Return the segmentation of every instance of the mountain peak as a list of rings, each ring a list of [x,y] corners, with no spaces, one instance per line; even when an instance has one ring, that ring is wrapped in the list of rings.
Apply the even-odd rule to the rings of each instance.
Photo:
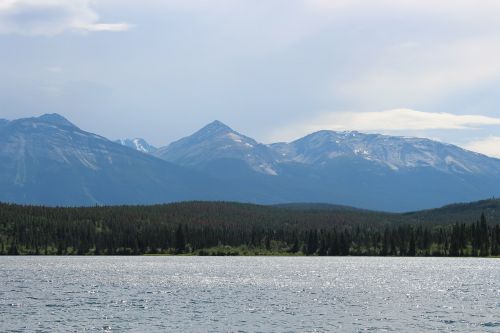
[[[222,163],[221,166],[228,161],[236,161],[244,163],[254,171],[273,176],[277,175],[277,171],[273,168],[275,159],[274,152],[268,147],[259,143],[253,139],[237,132],[221,122],[216,120],[209,124],[190,136],[181,139],[172,143],[168,146],[159,149],[154,155],[168,161],[190,167],[205,165],[212,163]]]
[[[232,134],[230,133],[239,134],[228,126],[221,122],[217,120],[215,120],[202,128],[187,138],[189,138],[198,141],[202,141],[221,137]]]
[[[34,119],[36,119],[43,122],[61,126],[69,126],[74,127],[76,126],[64,117],[59,114],[55,113],[51,113],[53,114],[44,114]]]
[[[214,121],[203,127],[200,131],[218,131],[216,132],[222,131],[233,132],[233,129],[228,126],[220,121],[218,120],[214,120]]]
[[[144,153],[151,153],[156,152],[157,148],[150,144],[145,140],[141,138],[136,138],[130,139],[126,138],[128,139],[122,139],[114,141],[120,144]]]

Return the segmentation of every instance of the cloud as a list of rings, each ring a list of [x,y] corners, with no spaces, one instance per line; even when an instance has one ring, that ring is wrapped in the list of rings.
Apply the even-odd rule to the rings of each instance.
[[[58,74],[62,73],[64,71],[62,67],[56,66],[50,66],[45,68],[46,70],[47,71],[51,73]]]
[[[75,26],[84,30],[97,32],[95,31],[111,31],[116,32],[129,30],[130,26],[131,25],[124,23],[107,24],[101,23],[95,23],[93,24],[86,24],[78,26]]]
[[[483,82],[494,80],[500,78],[500,43],[496,37],[483,36],[479,39],[468,39],[438,43],[418,43],[414,41],[393,45],[379,52],[377,56],[366,59],[368,66],[363,68],[355,78],[337,84],[335,88],[337,94],[352,100],[361,100],[369,106],[384,107],[400,103],[411,104],[436,100],[451,93],[472,87]]]
[[[389,9],[395,12],[407,11],[416,14],[421,14],[425,13],[432,14],[437,13],[446,15],[451,19],[456,18],[462,21],[479,19],[487,17],[494,18],[496,14],[494,11],[500,9],[500,3],[496,0],[481,0],[481,6],[477,6],[477,2],[470,0],[443,0],[437,1],[431,4],[425,1],[419,0],[373,0],[368,2],[365,0],[305,0],[308,7],[322,12],[343,11],[347,11],[351,10],[358,11],[363,9],[372,12],[378,9],[385,11]]]
[[[316,12],[318,21],[326,17],[331,18],[332,31],[336,31],[334,23],[340,24],[336,28],[342,31],[346,37],[339,49],[348,49],[346,67],[338,66],[334,71],[325,95],[333,96],[332,100],[340,101],[351,108],[359,110],[388,109],[403,105],[429,110],[433,105],[446,103],[449,98],[474,87],[496,81],[500,79],[500,41],[498,37],[500,6],[500,1],[492,0],[481,1],[481,7],[473,0],[440,0],[431,4],[427,1],[415,0],[375,0],[371,1],[357,0],[304,0],[309,9]]]
[[[126,23],[103,23],[99,22],[99,16],[90,6],[92,0],[0,0],[0,33],[6,34],[37,35],[53,36],[68,31],[92,32],[105,31],[124,31],[129,29],[130,25]]]
[[[337,131],[354,130],[369,132],[385,132],[439,130],[454,130],[475,129],[486,126],[500,126],[500,118],[491,117],[480,115],[459,115],[448,113],[437,113],[425,112],[408,109],[395,109],[376,112],[326,112],[303,123],[286,126],[271,134],[272,140],[289,140],[321,130],[333,130]]]
[[[490,156],[500,158],[500,137],[496,136],[492,136],[482,139],[476,140],[462,146],[466,149],[484,154]]]

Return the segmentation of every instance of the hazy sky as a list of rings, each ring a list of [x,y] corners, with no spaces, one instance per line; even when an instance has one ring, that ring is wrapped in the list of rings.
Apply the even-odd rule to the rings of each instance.
[[[0,0],[0,117],[9,119],[55,112],[62,114],[82,128],[111,138],[142,137],[156,145],[163,145],[189,134],[214,119],[221,120],[241,132],[264,142],[290,140],[320,129],[351,130],[428,137],[452,143],[500,157],[500,0],[447,1],[390,0],[248,0]]]

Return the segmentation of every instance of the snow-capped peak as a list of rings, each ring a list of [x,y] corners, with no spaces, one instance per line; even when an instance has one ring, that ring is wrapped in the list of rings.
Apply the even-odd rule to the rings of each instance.
[[[478,173],[489,172],[491,168],[487,165],[476,155],[455,146],[421,138],[389,136],[378,134],[367,134],[356,132],[320,131],[290,143],[272,145],[279,153],[283,162],[296,162],[310,164],[316,164],[327,163],[335,158],[344,157],[362,159],[384,165],[395,171],[410,168],[431,168],[446,172],[461,173]]]
[[[158,150],[155,155],[165,160],[183,165],[196,166],[203,165],[215,160],[235,160],[242,161],[249,166],[252,170],[269,175],[277,175],[278,173],[275,167],[276,158],[275,154],[270,147],[259,143],[253,139],[237,132],[228,126],[218,121],[214,121],[193,134]]]
[[[132,139],[122,139],[115,141],[118,143],[141,152],[150,154],[156,152],[157,148],[151,145],[143,139],[141,138],[134,138]]]

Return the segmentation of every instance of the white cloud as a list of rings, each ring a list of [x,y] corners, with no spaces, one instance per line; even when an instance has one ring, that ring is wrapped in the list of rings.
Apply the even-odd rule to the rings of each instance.
[[[99,22],[99,15],[90,7],[92,0],[0,0],[0,33],[7,34],[12,33],[26,35],[44,35],[49,36],[59,34],[68,31],[92,32],[101,31],[124,31],[129,29],[130,25],[126,23],[103,23]]]
[[[478,6],[476,1],[470,0],[441,0],[431,3],[420,0],[373,0],[368,2],[365,0],[306,0],[305,3],[311,8],[321,11],[358,10],[363,9],[370,11],[378,8],[384,10],[391,9],[394,11],[406,10],[415,13],[423,12],[434,13],[443,13],[449,15],[461,17],[463,20],[470,19],[474,19],[478,17],[483,17],[488,14],[494,16],[491,10],[496,10],[500,9],[500,3],[496,0],[481,0],[481,6]]]
[[[363,104],[382,108],[396,104],[416,104],[424,101],[428,102],[442,98],[447,95],[500,77],[500,43],[496,37],[489,38],[473,39],[430,44],[413,42],[409,42],[399,45],[394,45],[380,52],[375,56],[366,60],[367,67],[363,67],[356,77],[350,80],[336,84],[334,89],[337,94],[355,101],[361,100]]]
[[[479,85],[500,79],[500,40],[498,39],[500,7],[500,0],[482,0],[480,6],[474,0],[442,0],[433,2],[417,0],[306,0],[305,2],[310,9],[316,12],[319,20],[323,17],[335,17],[332,22],[344,20],[349,23],[342,27],[348,37],[358,43],[349,53],[348,71],[341,77],[333,75],[327,93],[341,99],[352,107],[359,110],[388,109],[400,105],[409,105],[422,108],[444,101],[451,96]],[[344,42],[343,47],[349,47],[349,43]],[[342,72],[342,66],[337,71]]]
[[[51,73],[58,74],[62,73],[64,71],[62,67],[58,66],[50,66],[45,68],[46,70],[47,71]]]
[[[470,142],[470,143],[463,145],[464,148],[473,151],[481,153],[490,156],[500,158],[500,137],[495,136],[491,136],[486,138]]]
[[[333,130],[337,131],[354,130],[369,132],[385,132],[439,130],[451,130],[474,129],[486,126],[500,126],[500,118],[491,117],[480,115],[459,115],[448,113],[435,113],[425,112],[408,109],[394,109],[376,112],[326,112],[303,123],[290,125],[278,130],[271,135],[271,140],[289,140],[321,130]]]
[[[116,32],[121,31],[125,31],[129,29],[131,25],[124,23],[105,24],[103,23],[95,23],[93,24],[86,24],[78,26],[75,27],[79,28],[78,27],[84,30],[91,31],[112,31]]]

